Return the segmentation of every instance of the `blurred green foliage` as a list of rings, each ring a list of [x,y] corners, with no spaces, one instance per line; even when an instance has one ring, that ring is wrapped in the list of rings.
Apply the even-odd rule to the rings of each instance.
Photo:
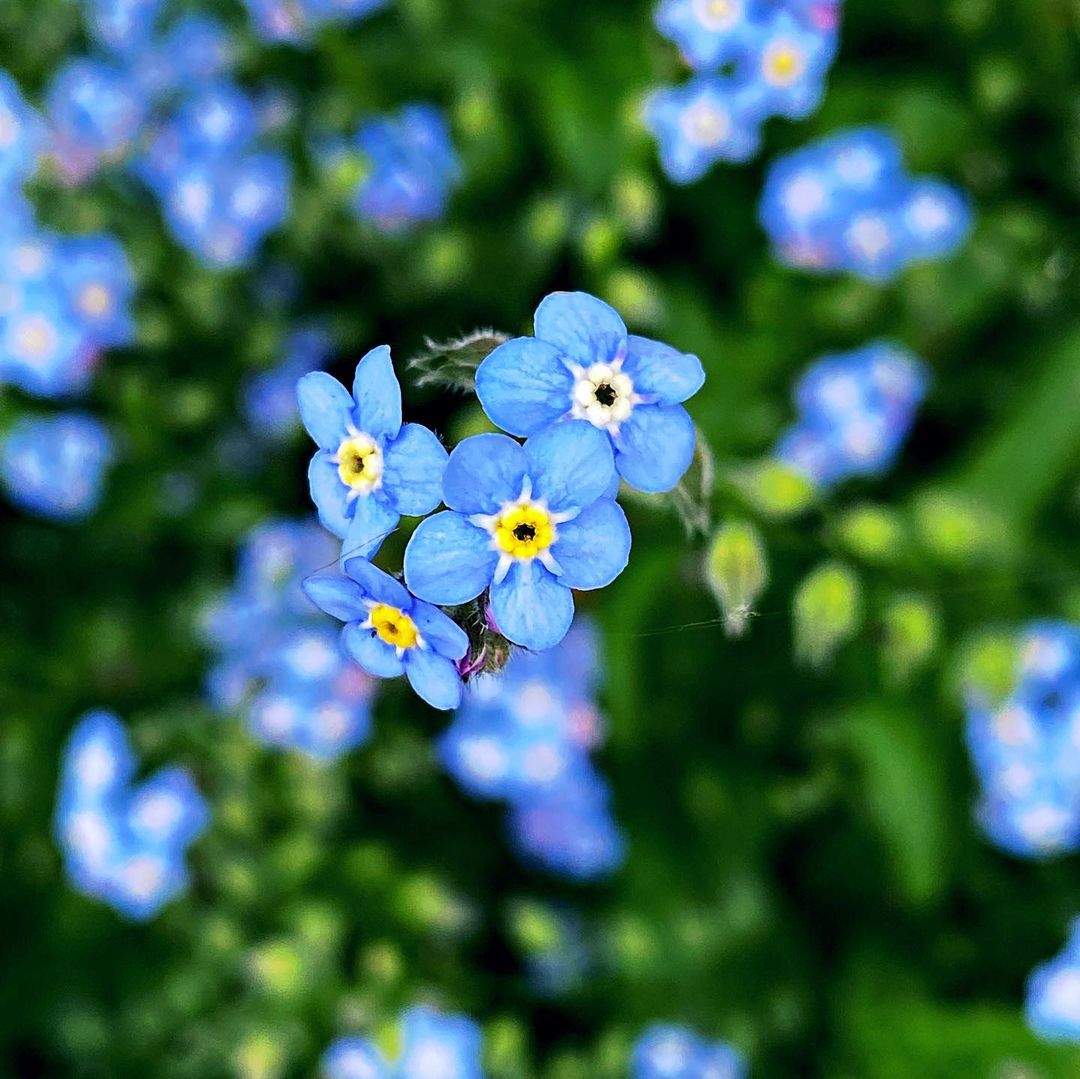
[[[652,83],[680,76],[676,55],[650,28],[650,4],[636,0],[398,0],[391,12],[347,30],[328,28],[309,51],[247,47],[244,77],[292,87],[309,134],[349,130],[359,115],[423,97],[448,108],[468,178],[445,223],[398,240],[373,237],[344,212],[339,178],[315,175],[294,138],[300,180],[290,225],[264,253],[299,270],[302,296],[289,311],[256,302],[250,275],[209,274],[168,241],[150,198],[123,178],[104,176],[78,195],[41,185],[42,217],[60,229],[109,228],[122,237],[139,272],[139,344],[105,359],[90,400],[120,436],[124,451],[101,512],[85,526],[67,530],[5,513],[0,549],[0,955],[0,1074],[265,1079],[306,1075],[336,1032],[384,1027],[403,1003],[426,997],[483,1021],[493,1079],[616,1079],[640,1028],[656,1018],[685,1022],[750,1052],[754,1075],[856,1079],[1072,1077],[1080,1073],[1080,1052],[1036,1043],[1019,1011],[1028,970],[1057,950],[1080,901],[1080,864],[1022,864],[989,848],[973,826],[959,687],[973,675],[1006,686],[1010,664],[991,636],[1033,616],[1080,616],[1080,331],[1075,220],[1080,197],[1080,6],[1073,0],[911,0],[899,5],[852,0],[824,108],[806,124],[770,123],[761,160],[677,190],[662,180],[635,107]],[[294,316],[330,317],[343,344],[339,374],[367,347],[387,340],[403,360],[423,345],[483,326],[523,331],[540,296],[557,287],[581,287],[611,300],[634,328],[700,354],[710,376],[692,409],[719,463],[713,523],[754,518],[770,576],[742,638],[728,639],[705,577],[705,541],[689,540],[664,503],[643,498],[628,504],[636,541],[630,571],[587,606],[605,631],[609,744],[599,757],[631,844],[627,868],[606,885],[574,888],[519,869],[505,845],[499,809],[467,801],[437,768],[430,743],[444,721],[396,687],[381,699],[373,743],[328,770],[253,745],[235,720],[206,712],[195,620],[200,603],[229,580],[239,539],[267,513],[307,514],[306,445],[264,451],[239,477],[222,463],[242,377],[270,365]],[[802,276],[773,266],[754,214],[767,159],[836,127],[865,121],[893,126],[914,169],[953,177],[974,195],[979,228],[957,259],[915,268],[890,287]],[[148,764],[176,758],[194,769],[214,808],[214,826],[192,855],[196,887],[149,926],[133,927],[67,888],[49,830],[60,748],[77,714],[99,704],[124,715]],[[754,465],[792,414],[787,393],[795,373],[815,355],[894,335],[931,364],[936,384],[895,474],[818,503],[794,481]],[[0,0],[0,61],[35,95],[60,61],[85,46],[74,2]],[[537,939],[512,919],[520,904],[550,901],[581,910],[594,958],[589,978],[563,999],[537,999],[522,972]],[[811,620],[837,611],[806,596],[822,563],[838,564],[862,615],[839,620],[816,672],[792,657]],[[476,424],[458,397],[408,391],[411,411],[447,434]],[[34,405],[5,392],[0,423]],[[243,28],[239,5],[204,5]]]

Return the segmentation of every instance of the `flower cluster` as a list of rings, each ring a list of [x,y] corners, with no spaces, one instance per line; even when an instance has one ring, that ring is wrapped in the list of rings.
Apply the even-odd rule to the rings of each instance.
[[[1028,1024],[1038,1036],[1047,1040],[1080,1043],[1080,918],[1072,923],[1066,945],[1061,953],[1032,972],[1026,987],[1025,1013]]]
[[[85,413],[69,412],[50,417],[24,417],[17,420],[0,438],[0,482],[11,502],[30,514],[59,521],[74,521],[84,518],[96,509],[102,496],[105,474],[114,457],[114,444],[106,428],[94,417]]]
[[[745,1061],[737,1051],[725,1043],[710,1043],[690,1029],[673,1025],[657,1024],[645,1031],[634,1046],[631,1067],[631,1079],[745,1079],[748,1073]]]
[[[516,848],[531,862],[571,879],[591,879],[609,873],[621,863],[624,853],[622,837],[609,812],[607,786],[594,770],[588,756],[602,738],[603,722],[593,701],[598,670],[598,644],[592,626],[579,618],[562,643],[547,652],[515,655],[499,675],[482,675],[471,682],[453,722],[440,739],[439,753],[445,767],[464,788],[477,797],[505,800],[511,806],[511,832]]]
[[[461,170],[446,121],[439,109],[429,104],[413,103],[402,108],[396,116],[372,117],[362,123],[352,140],[335,139],[316,147],[316,157],[322,166],[334,172],[341,171],[350,177],[359,172],[359,178],[351,186],[352,208],[356,215],[382,233],[398,233],[417,223],[439,220],[443,215],[451,192],[460,179]]]
[[[349,23],[365,18],[387,6],[390,0],[243,0],[257,34],[263,40],[274,43],[281,42],[297,45],[305,43],[323,26],[331,22]]]
[[[879,341],[847,353],[823,357],[808,368],[795,387],[795,400],[800,419],[781,438],[774,450],[774,456],[811,480],[818,488],[827,489],[853,476],[878,476],[890,469],[908,433],[927,388],[928,375],[923,363],[910,353],[891,342]]]
[[[527,440],[485,433],[464,439],[448,457],[436,436],[422,426],[402,423],[401,392],[386,345],[370,351],[357,366],[352,393],[322,371],[307,375],[297,384],[301,417],[319,447],[309,470],[311,492],[324,525],[343,540],[344,577],[328,573],[307,583],[309,594],[322,608],[345,622],[344,645],[364,668],[380,678],[405,673],[422,697],[441,708],[457,707],[461,690],[454,667],[471,674],[487,651],[470,652],[470,640],[438,608],[458,609],[459,621],[485,625],[492,635],[531,650],[551,649],[565,637],[574,618],[572,591],[605,587],[627,566],[631,532],[616,497],[619,477],[647,492],[671,490],[691,463],[697,436],[682,404],[705,379],[699,360],[654,341],[628,334],[619,315],[604,302],[582,293],[556,293],[542,302],[535,316],[536,336],[504,341],[476,369],[477,396],[493,423]],[[402,517],[431,514],[441,502],[448,508],[422,520],[403,554],[406,589],[368,563]]]
[[[128,167],[150,187],[176,240],[210,267],[234,267],[249,262],[263,238],[282,224],[289,210],[291,175],[286,155],[263,147],[262,138],[280,117],[279,99],[272,94],[261,100],[228,80],[237,57],[230,33],[213,18],[185,15],[166,28],[159,25],[160,3],[134,3],[130,0],[99,0],[88,13],[90,32],[100,54],[76,58],[56,73],[47,95],[52,157],[68,183],[82,183],[105,165]]]
[[[912,262],[943,257],[957,250],[970,232],[972,215],[966,195],[940,180],[908,177],[897,140],[885,129],[861,128],[834,135],[776,160],[769,168],[758,213],[778,259],[790,266],[821,272],[850,272],[874,281],[891,279]]]
[[[64,854],[66,871],[76,890],[107,903],[126,916],[139,921],[150,918],[187,886],[186,854],[188,847],[205,830],[210,817],[204,800],[186,769],[173,766],[162,768],[138,786],[132,786],[136,763],[121,723],[113,714],[99,711],[84,715],[71,735],[63,763],[55,825],[58,841]]]
[[[654,16],[658,30],[678,46],[685,60],[695,71],[695,77],[683,85],[656,89],[645,105],[645,122],[658,142],[662,166],[670,179],[687,184],[701,178],[717,161],[743,162],[757,154],[763,122],[774,115],[803,120],[818,108],[823,94],[825,77],[836,54],[841,3],[836,0],[661,0]]]
[[[0,381],[40,398],[66,398],[85,390],[105,348],[129,344],[134,332],[130,307],[135,284],[122,247],[108,235],[62,236],[40,228],[22,188],[38,168],[45,139],[45,124],[26,102],[13,80],[0,71],[0,334]],[[24,417],[15,421],[0,441],[0,481],[12,503],[35,515],[67,521],[79,519],[97,508],[104,472],[113,458],[113,442],[104,427],[90,415],[69,412],[51,417]]]
[[[332,760],[369,739],[370,713],[375,688],[371,678],[341,654],[336,628],[307,601],[300,583],[304,576],[336,559],[335,545],[314,522],[270,521],[256,528],[242,549],[236,583],[230,593],[207,612],[204,622],[205,637],[220,656],[208,675],[207,691],[214,708],[224,712],[243,711],[250,733],[264,744],[297,749],[318,760]]]
[[[467,1079],[483,1079],[482,1054],[482,1032],[477,1024],[465,1016],[443,1014],[425,1006],[414,1006],[403,1013],[400,1020],[400,1053],[390,1062],[372,1039],[363,1037],[345,1037],[333,1042],[321,1060],[322,1079]]]
[[[992,843],[1019,857],[1040,857],[1080,850],[1080,628],[1064,622],[1039,622],[1029,625],[1019,637],[1019,670],[1016,684],[1008,698],[994,707],[975,697],[968,703],[967,744],[980,782],[981,794],[977,816]]]

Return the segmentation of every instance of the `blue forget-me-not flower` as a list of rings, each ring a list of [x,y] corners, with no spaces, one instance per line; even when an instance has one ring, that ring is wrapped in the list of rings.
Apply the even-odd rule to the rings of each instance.
[[[656,1024],[645,1031],[635,1044],[631,1062],[631,1079],[746,1079],[748,1073],[745,1061],[737,1051],[725,1043],[710,1043],[689,1028],[667,1024]]]
[[[425,1006],[416,1006],[404,1011],[400,1023],[401,1050],[395,1060],[388,1060],[373,1040],[362,1037],[340,1038],[330,1046],[321,1060],[322,1079],[483,1079],[482,1054],[482,1032],[477,1024],[466,1016],[444,1014]]]
[[[468,651],[469,641],[464,631],[440,609],[411,595],[398,581],[363,558],[345,559],[345,575],[318,574],[304,580],[304,590],[316,605],[345,623],[341,640],[348,654],[368,673],[379,678],[392,678],[404,674],[417,694],[434,707],[445,710],[457,707],[461,698],[461,682],[456,662]]]
[[[981,790],[976,817],[992,843],[1019,857],[1038,858],[1080,850],[1080,628],[1068,622],[1045,621],[1028,625],[1018,637],[1019,669],[1013,692],[1001,704],[991,705],[973,694],[967,705],[967,741]]]
[[[1080,919],[1075,919],[1071,925],[1066,946],[1060,954],[1034,970],[1028,980],[1026,989],[1025,1014],[1028,1024],[1037,1035],[1045,1040],[1080,1043]]]
[[[18,419],[0,440],[0,478],[6,495],[12,503],[32,515],[60,521],[77,521],[93,513],[100,501],[106,471],[114,457],[114,444],[104,425],[92,416],[78,413],[63,413],[50,417],[25,417]]]
[[[533,337],[515,338],[497,347],[481,364],[476,375],[477,394],[487,415],[500,428],[518,436],[530,436],[570,421],[585,421],[609,439],[617,473],[631,486],[650,493],[672,490],[692,462],[697,438],[693,423],[682,404],[703,385],[705,374],[698,358],[651,339],[629,334],[618,312],[602,301],[583,292],[561,292],[546,296],[535,312]]]
[[[929,376],[924,364],[909,352],[892,343],[879,340],[848,353],[823,357],[812,365],[798,381],[794,395],[800,418],[781,438],[773,455],[812,481],[819,488],[827,489],[853,476],[880,476],[892,466],[913,422],[928,385]]]
[[[860,128],[831,136],[778,159],[769,167],[758,213],[779,261],[798,268],[820,272],[847,271],[871,280],[888,280],[914,261],[944,257],[959,248],[971,230],[972,212],[967,198],[957,189],[936,179],[911,179],[905,171],[901,150],[894,136],[883,128]]]
[[[133,786],[136,763],[121,722],[109,712],[90,712],[79,721],[69,740],[63,763],[55,826],[69,878],[81,893],[101,899],[132,920],[148,920],[186,887],[188,879],[185,858],[188,847],[200,836],[209,822],[208,807],[187,770],[173,766],[163,768],[137,786]]]
[[[411,538],[404,556],[405,581],[417,596],[435,604],[454,605],[469,602],[490,588],[490,610],[499,631],[513,643],[532,649],[550,648],[563,639],[571,625],[574,608],[571,589],[595,589],[609,584],[627,565],[631,539],[626,517],[611,496],[616,476],[610,440],[603,431],[583,420],[546,427],[522,445],[505,435],[483,434],[464,439],[451,453],[443,479],[443,498],[449,509],[423,520]]]
[[[371,557],[404,515],[421,516],[433,511],[442,499],[442,478],[448,455],[435,434],[419,424],[402,424],[401,393],[387,345],[368,351],[356,367],[352,393],[326,372],[313,372],[300,379],[297,390],[301,419],[319,448],[309,467],[310,490],[324,526],[344,540],[343,554]]]

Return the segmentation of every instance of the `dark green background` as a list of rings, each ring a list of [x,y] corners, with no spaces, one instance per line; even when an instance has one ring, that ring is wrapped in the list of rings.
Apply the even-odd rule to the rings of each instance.
[[[0,562],[0,1075],[271,1079],[308,1074],[335,1033],[381,1024],[421,996],[484,1022],[492,1078],[609,1079],[625,1076],[628,1045],[654,1019],[681,1021],[747,1050],[755,1075],[887,1079],[1080,1075],[1080,1053],[1035,1042],[1020,1018],[1025,976],[1059,948],[1080,900],[1078,861],[1025,864],[990,849],[975,830],[957,684],[972,635],[1047,616],[1080,618],[1080,289],[1075,268],[1080,181],[1080,5],[1064,0],[852,0],[823,110],[807,123],[770,122],[761,159],[679,190],[665,182],[634,110],[649,86],[681,75],[675,52],[652,31],[649,4],[620,0],[397,0],[390,11],[348,30],[328,29],[308,51],[262,49],[246,36],[242,78],[292,86],[301,108],[289,140],[299,175],[291,224],[263,252],[300,270],[302,295],[288,311],[257,302],[250,274],[210,275],[169,241],[150,197],[127,178],[104,176],[77,194],[37,185],[42,217],[59,228],[110,228],[122,237],[139,271],[139,343],[105,360],[87,405],[111,423],[124,448],[100,513],[78,528],[36,523],[4,508]],[[727,641],[717,615],[701,574],[703,550],[662,502],[628,502],[636,540],[630,570],[587,604],[605,632],[609,746],[598,756],[631,847],[626,869],[604,886],[572,887],[521,870],[505,844],[501,808],[469,803],[435,765],[430,743],[446,721],[395,686],[382,696],[372,743],[329,770],[252,745],[235,719],[210,715],[199,697],[206,661],[193,628],[200,603],[229,581],[241,536],[268,513],[307,514],[306,444],[246,453],[242,475],[222,464],[243,376],[272,363],[291,318],[326,315],[340,332],[340,376],[367,347],[388,341],[402,360],[423,342],[485,325],[523,332],[538,299],[554,288],[585,288],[616,304],[632,328],[701,355],[710,378],[691,406],[720,463],[716,518],[758,516],[773,578],[745,640]],[[843,124],[887,123],[902,139],[910,168],[961,182],[977,204],[976,235],[955,260],[913,269],[889,287],[796,275],[773,266],[754,216],[765,161]],[[68,890],[49,831],[59,754],[76,715],[92,705],[119,711],[148,763],[177,759],[193,768],[214,809],[214,826],[193,852],[194,891],[149,925],[136,928]],[[936,383],[896,473],[788,519],[756,513],[732,481],[791,418],[790,382],[813,356],[885,335],[904,341],[931,365]],[[399,241],[370,236],[342,210],[342,191],[310,169],[301,132],[350,131],[360,113],[428,98],[448,108],[467,177],[445,222]],[[862,625],[830,670],[810,674],[794,664],[790,608],[799,581],[827,557],[845,560],[861,580]],[[85,46],[74,3],[0,0],[0,60],[37,100],[52,68]],[[588,981],[562,1000],[536,999],[521,974],[539,933],[519,901],[562,901],[583,911],[595,963]],[[891,678],[882,615],[895,595],[916,590],[938,611],[941,637],[930,661],[904,683]],[[844,509],[866,499],[895,512],[898,538],[871,558],[851,540]],[[476,421],[464,398],[406,390],[407,408],[451,438]],[[43,405],[3,392],[0,424]],[[243,28],[243,12],[224,1],[207,7]]]

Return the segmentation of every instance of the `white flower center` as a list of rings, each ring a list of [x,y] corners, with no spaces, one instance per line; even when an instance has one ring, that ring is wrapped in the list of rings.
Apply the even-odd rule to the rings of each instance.
[[[723,31],[732,28],[741,19],[743,12],[742,0],[694,0],[693,7],[694,14],[699,24],[706,29],[712,31]]]
[[[620,425],[628,419],[635,405],[640,399],[634,392],[634,386],[630,377],[621,371],[621,361],[611,364],[597,363],[587,369],[574,368],[575,382],[572,392],[572,414],[574,418],[588,420],[593,426],[616,434]]]
[[[871,214],[863,214],[856,219],[849,228],[848,236],[853,248],[868,259],[873,260],[881,256],[891,246],[892,240],[891,232],[886,221],[879,216]]]
[[[58,336],[55,326],[42,315],[33,315],[23,319],[18,323],[15,334],[16,349],[22,358],[33,361],[45,360],[55,351],[58,341]]]
[[[806,219],[817,215],[825,208],[828,196],[824,184],[813,174],[802,174],[795,177],[786,185],[783,195],[785,208],[790,217],[797,219]]]
[[[728,138],[731,130],[731,117],[727,110],[707,101],[697,101],[684,112],[681,121],[684,136],[688,142],[696,146],[713,147],[720,145]]]

